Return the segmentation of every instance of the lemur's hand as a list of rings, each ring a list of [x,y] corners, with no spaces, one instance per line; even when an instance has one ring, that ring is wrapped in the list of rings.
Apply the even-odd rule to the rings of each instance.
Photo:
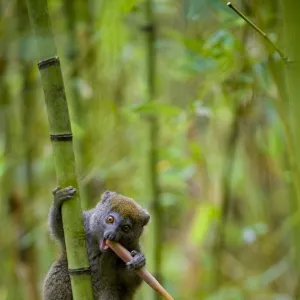
[[[55,188],[52,192],[54,196],[54,206],[57,207],[61,207],[61,206],[63,203],[65,201],[72,198],[75,193],[76,193],[76,189],[71,186],[61,189],[60,187]]]
[[[131,269],[135,270],[143,268],[146,264],[146,259],[143,253],[132,250],[131,253],[132,257],[133,257],[131,261],[127,263],[126,264],[129,269]]]

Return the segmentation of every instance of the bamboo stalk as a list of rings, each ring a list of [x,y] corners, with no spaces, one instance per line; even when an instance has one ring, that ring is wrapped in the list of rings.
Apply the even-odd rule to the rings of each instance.
[[[285,72],[290,108],[289,112],[290,120],[289,124],[291,128],[292,137],[291,140],[295,160],[293,163],[292,178],[292,182],[294,182],[295,193],[296,199],[291,199],[291,211],[296,214],[300,215],[300,196],[299,192],[300,176],[300,154],[299,150],[300,144],[300,129],[299,125],[300,105],[299,99],[300,97],[299,81],[300,75],[300,33],[299,28],[300,24],[300,20],[298,12],[300,8],[300,2],[295,0],[286,0],[282,2],[283,14],[283,24],[285,40],[285,47],[287,55],[289,59],[285,64]],[[292,227],[292,231],[294,238],[294,246],[293,259],[295,263],[297,277],[295,281],[299,284],[297,285],[294,297],[297,300],[300,296],[300,286],[299,282],[300,276],[300,259],[299,255],[300,251],[300,242],[299,238],[300,232],[300,223],[298,222]]]
[[[140,268],[142,269],[136,270],[136,271],[139,276],[151,287],[157,292],[163,296],[165,300],[172,300],[174,299],[160,284],[145,268]],[[107,245],[126,263],[132,260],[133,257],[131,255],[129,251],[120,244],[109,240],[106,240]]]
[[[0,230],[1,248],[1,258],[0,267],[2,274],[6,275],[1,277],[0,289],[7,299],[18,299],[24,291],[24,286],[20,277],[16,271],[19,266],[19,223],[15,222],[17,217],[16,214],[15,199],[20,197],[16,196],[17,184],[17,171],[18,151],[17,147],[19,125],[16,121],[20,116],[16,109],[15,100],[11,93],[9,86],[8,73],[13,64],[13,60],[9,51],[12,39],[15,38],[14,34],[15,22],[12,18],[8,20],[7,16],[7,12],[13,9],[14,3],[8,3],[4,0],[0,0],[0,14],[1,40],[0,63],[0,109],[1,113],[0,124],[0,133],[2,137],[4,161],[5,166],[3,174],[0,177],[0,195],[1,199],[0,204],[0,219],[6,230]]]
[[[32,26],[36,35],[39,63],[39,68],[46,102],[50,131],[55,162],[56,172],[59,186],[73,186],[78,188],[73,148],[72,143],[72,135],[66,98],[65,94],[60,62],[56,54],[56,48],[50,22],[46,0],[27,0],[27,4]],[[86,249],[86,242],[80,203],[79,193],[69,201],[63,204],[62,209],[63,222],[69,270],[73,295],[73,300],[92,300],[93,296],[90,272],[88,272],[90,267]]]
[[[21,98],[23,126],[22,135],[27,138],[24,139],[23,150],[26,174],[26,191],[20,204],[20,209],[21,213],[20,220],[20,228],[25,232],[29,232],[35,228],[37,220],[34,208],[36,204],[36,185],[37,183],[34,168],[35,150],[37,145],[36,136],[36,130],[35,125],[38,114],[36,104],[36,94],[34,91],[34,86],[36,77],[34,71],[34,66],[28,61],[24,59],[29,50],[28,45],[24,46],[23,38],[29,36],[30,31],[30,27],[26,4],[23,0],[17,0],[15,4],[15,9],[17,14],[16,23],[18,28],[17,32],[20,36],[18,45],[20,65],[22,66],[22,73],[23,77]],[[40,299],[38,284],[38,267],[37,256],[38,252],[34,238],[26,247],[20,247],[19,264],[25,267],[25,271],[22,279],[26,291],[27,299],[36,300]]]
[[[150,180],[150,184],[152,196],[153,217],[154,231],[154,243],[153,247],[154,251],[154,273],[160,281],[163,281],[161,273],[163,241],[163,226],[162,222],[163,218],[163,214],[160,202],[160,196],[159,181],[157,169],[158,156],[157,152],[158,142],[158,121],[156,115],[149,116],[150,136],[149,166]],[[149,104],[155,100],[156,92],[156,50],[155,46],[156,36],[156,29],[153,8],[153,0],[146,0],[145,14],[146,22],[144,29],[146,36],[146,47],[147,53],[146,58],[148,98]]]

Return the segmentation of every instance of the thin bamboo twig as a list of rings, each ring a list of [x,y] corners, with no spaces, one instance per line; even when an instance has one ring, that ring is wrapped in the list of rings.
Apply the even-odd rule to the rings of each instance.
[[[144,268],[140,268],[142,269],[136,270],[136,271],[139,276],[151,287],[157,292],[163,296],[165,300],[174,300],[174,299],[160,284],[154,277],[151,273],[150,273]],[[107,245],[125,262],[128,262],[132,260],[132,258],[133,258],[128,250],[118,243],[107,240],[106,241]]]
[[[238,15],[244,20],[268,42],[272,47],[280,56],[283,61],[286,62],[288,61],[288,57],[275,45],[264,31],[263,31],[256,25],[247,17],[237,8],[230,2],[228,2],[227,5],[229,7]]]

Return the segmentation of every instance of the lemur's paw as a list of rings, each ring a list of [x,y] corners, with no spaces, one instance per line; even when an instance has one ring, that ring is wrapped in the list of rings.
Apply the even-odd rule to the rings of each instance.
[[[72,198],[75,193],[76,193],[76,189],[71,186],[61,189],[60,187],[55,188],[52,192],[54,196],[54,205],[58,207],[60,207],[64,201],[65,201]]]
[[[143,268],[146,264],[146,259],[143,253],[135,251],[131,251],[131,255],[133,256],[132,260],[126,264],[127,266],[127,268],[135,270]]]
[[[133,250],[130,252],[132,257],[136,256],[139,252],[135,250]]]

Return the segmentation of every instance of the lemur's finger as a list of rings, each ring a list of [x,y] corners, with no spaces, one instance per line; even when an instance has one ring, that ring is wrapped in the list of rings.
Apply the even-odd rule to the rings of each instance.
[[[52,194],[54,195],[62,188],[60,186],[56,187],[53,191],[52,189]]]
[[[67,191],[69,192],[66,193],[73,195],[75,194],[77,190],[74,188],[73,188]]]
[[[68,195],[72,195],[76,193],[76,189],[70,186],[70,187],[65,188],[60,190],[59,193],[61,193],[61,195],[66,195],[64,196]]]
[[[136,254],[132,259],[130,262],[126,263],[127,267],[135,270],[143,268],[146,264],[146,260],[144,255],[141,253],[136,253]]]

